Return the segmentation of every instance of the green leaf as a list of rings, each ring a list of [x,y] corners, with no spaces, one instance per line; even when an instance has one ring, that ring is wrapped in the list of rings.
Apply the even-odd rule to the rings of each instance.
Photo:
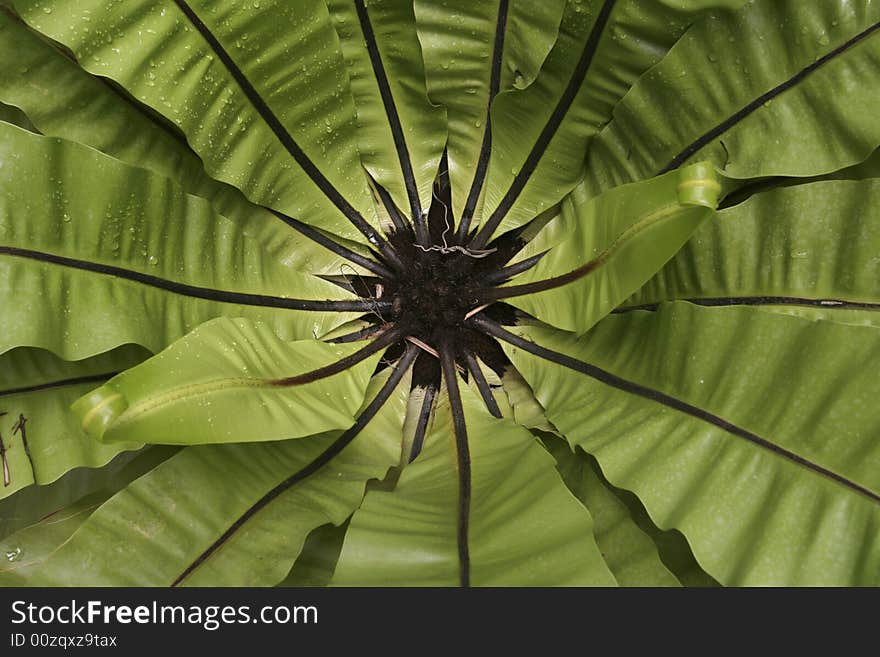
[[[566,5],[557,40],[535,82],[528,89],[499,95],[492,108],[492,153],[487,181],[484,212],[486,231],[520,226],[561,200],[583,176],[585,155],[592,139],[611,116],[612,109],[640,75],[657,61],[695,19],[709,8],[741,5],[743,0],[699,0],[647,3],[636,0],[610,0],[586,2],[570,0]]]
[[[582,333],[586,331],[648,280],[687,240],[696,228],[712,214],[720,187],[711,167],[705,164],[695,164],[648,181],[620,187],[592,199],[572,195],[564,202],[562,211],[522,253],[523,257],[549,251],[533,268],[516,278],[513,284],[494,291],[493,298],[508,298],[510,303],[557,327]]]
[[[657,547],[664,564],[685,587],[716,587],[721,586],[712,576],[705,572],[697,562],[685,537],[676,529],[662,531],[654,525],[637,496],[628,491],[613,488],[606,481],[606,486],[613,490],[621,499],[621,492],[626,493],[622,501],[628,506],[633,517],[643,530],[651,536]],[[637,505],[639,514],[634,510]]]
[[[320,587],[327,586],[332,578],[348,526],[346,522],[339,526],[329,524],[316,528],[309,534],[297,559],[288,575],[278,586],[289,587]]]
[[[106,498],[106,495],[96,494],[54,514],[0,542],[0,586],[26,586],[48,557],[66,541],[70,536]]]
[[[56,502],[72,492],[73,488],[66,487],[65,491],[52,490],[59,482],[50,487],[41,487],[41,500],[29,502],[34,507],[43,507],[46,511],[40,519],[11,535],[0,540],[0,586],[28,586],[30,577],[37,573],[46,559],[67,540],[103,502],[116,492],[169,457],[173,451],[169,448],[151,448],[141,452],[123,465],[96,471],[92,481],[92,492],[78,497],[75,502],[67,500],[61,508],[46,505],[46,496]]]
[[[565,0],[547,0],[537,3],[520,0],[485,0],[478,2],[463,0],[415,0],[414,7],[426,70],[428,93],[432,100],[447,109],[449,135],[447,145],[448,171],[452,189],[452,207],[455,218],[468,214],[480,220],[479,196],[485,176],[491,142],[489,114],[490,103],[500,91],[526,87],[533,82],[557,36]]]
[[[839,169],[829,173],[803,177],[785,176],[775,176],[753,179],[737,179],[722,177],[722,208],[729,208],[742,203],[755,195],[782,188],[837,180],[852,181],[880,177],[880,149],[877,149],[866,159],[856,164]]]
[[[677,528],[685,535],[702,567],[725,585],[875,585],[880,584],[880,445],[875,438],[880,428],[880,407],[868,401],[880,394],[877,376],[863,365],[880,357],[880,335],[874,328],[811,321],[752,308],[708,309],[683,303],[663,304],[656,313],[638,312],[609,317],[582,339],[547,328],[517,329],[550,350],[540,361],[525,350],[526,343],[505,350],[534,390],[548,416],[572,444],[595,456],[611,484],[637,493],[659,528]],[[548,368],[546,357],[559,365]]]
[[[679,580],[664,566],[655,543],[633,520],[627,507],[604,485],[600,475],[593,470],[587,456],[580,451],[573,451],[564,441],[547,436],[544,443],[557,462],[557,467],[567,486],[588,510],[593,518],[596,541],[608,567],[621,586],[649,587],[654,586],[663,587],[680,586]]]
[[[364,239],[345,215],[367,222],[376,220],[357,150],[355,116],[346,69],[327,10],[322,0],[303,0],[292,5],[282,0],[262,0],[260,9],[181,0],[160,7],[150,0],[129,0],[108,6],[103,0],[70,3],[62,0],[18,0],[13,4],[29,25],[69,47],[88,72],[115,80],[133,96],[178,125],[212,177],[240,188],[248,199],[347,238]]]
[[[546,414],[529,386],[516,369],[511,367],[506,370],[502,381],[515,422],[533,430],[557,460],[557,465],[568,487],[591,512],[596,522],[594,529],[603,556],[619,582],[625,585],[630,570],[644,567],[655,574],[653,578],[661,583],[665,576],[653,568],[654,560],[650,553],[656,552],[664,565],[684,586],[718,586],[717,582],[702,570],[683,536],[676,530],[662,531],[654,525],[638,498],[630,492],[614,487],[606,480],[594,458],[581,450],[559,447],[561,435],[546,418]],[[655,545],[652,551],[644,546],[641,534],[647,535]],[[594,490],[597,501],[588,503],[584,495],[589,489]],[[620,567],[624,570],[623,580],[615,567]],[[633,585],[642,585],[638,579],[632,579]],[[595,505],[600,502],[599,517]],[[635,533],[632,523],[642,534]],[[633,563],[627,556],[636,558]]]
[[[0,187],[0,367],[26,354],[35,384],[13,367],[0,411],[0,585],[583,585],[880,585],[880,381],[875,218],[880,128],[874,116],[880,57],[880,10],[870,1],[639,0],[433,0],[112,0],[0,0]],[[79,396],[101,384],[80,360],[116,357],[121,346],[142,356],[69,413],[70,393],[47,374],[71,371]],[[181,448],[122,451],[105,465],[80,462],[110,448],[83,433],[80,421],[106,441],[224,441]],[[23,440],[36,429],[44,447],[75,437],[76,454],[44,457],[62,475],[47,485]]]
[[[68,507],[85,497],[103,491],[116,492],[175,453],[179,448],[162,446],[150,446],[137,451],[122,452],[101,468],[80,467],[69,471],[51,484],[29,487],[18,491],[13,495],[0,500],[0,538],[5,538],[24,528],[37,523],[43,518]]]
[[[555,470],[552,458],[537,444],[533,436],[510,421],[491,418],[478,397],[466,387],[461,390],[469,433],[472,474],[472,497],[469,518],[470,580],[475,586],[557,585],[614,585],[614,579],[608,571],[593,540],[591,516],[566,489]],[[456,457],[448,402],[440,403],[420,456],[404,469],[393,491],[370,490],[352,519],[331,584],[345,586],[409,585],[452,586],[459,584],[460,569],[457,533],[459,511]]]
[[[268,326],[239,319],[220,318],[207,322],[154,357],[122,373],[77,401],[72,407],[87,434],[102,442],[131,441],[181,445],[282,440],[302,437],[350,426],[363,400],[368,381],[383,351],[377,350],[359,362],[351,358],[367,346],[362,342],[334,345],[312,340],[288,342],[278,339]],[[318,372],[339,363],[351,364],[347,369],[325,374]]]
[[[880,126],[875,119],[876,70],[880,67],[880,7],[870,3],[823,2],[806,4],[795,0],[747,3],[740,11],[720,11],[709,16],[688,31],[661,62],[640,79],[614,111],[614,119],[594,141],[588,160],[588,187],[594,192],[615,185],[649,177],[694,158],[713,161],[728,177],[745,178],[775,175],[806,176],[829,172],[864,160],[880,142]]]
[[[216,213],[204,199],[187,195],[168,179],[122,163],[78,144],[35,135],[6,124],[0,124],[0,163],[11,163],[0,168],[0,311],[4,324],[0,352],[19,345],[46,348],[68,359],[81,359],[126,343],[140,344],[155,352],[208,319],[223,315],[242,316],[267,322],[285,339],[314,337],[351,317],[341,313],[299,312],[291,308],[291,294],[315,300],[351,297],[334,284],[293,270],[267,255],[241,232],[239,227]],[[27,299],[27,313],[19,310]]]
[[[139,448],[135,441],[108,446],[94,442],[82,430],[68,410],[71,402],[98,383],[150,356],[145,350],[130,345],[105,354],[77,362],[67,362],[41,349],[19,348],[0,355],[0,440],[3,444],[0,498],[5,498],[35,483],[42,485],[51,483],[72,469],[82,467],[96,468],[105,465],[121,452]]]
[[[409,386],[405,378],[374,418],[342,452],[323,467],[286,485],[295,475],[307,472],[310,465],[341,436],[340,431],[303,440],[235,445],[209,445],[186,448],[106,502],[28,579],[31,585],[58,586],[158,586],[179,585],[262,586],[278,584],[287,575],[310,531],[328,523],[341,524],[361,501],[367,480],[380,477],[399,460],[403,412]],[[388,376],[381,375],[373,379],[366,398],[371,400]]]
[[[861,162],[826,175],[826,178],[830,180],[861,180],[871,178],[880,178],[880,148],[874,150],[870,156]]]
[[[0,70],[0,99],[25,111],[26,117],[18,109],[19,120],[3,119],[35,132],[58,137],[90,146],[126,163],[151,170],[173,180],[187,192],[209,199],[218,211],[239,225],[243,233],[256,240],[276,259],[295,269],[317,273],[338,273],[343,260],[329,250],[316,244],[266,210],[247,201],[238,189],[214,180],[207,175],[201,161],[175,129],[103,79],[89,75],[67,56],[17,19],[0,11],[0,59],[17,63]]]
[[[535,397],[531,389],[516,369],[511,367],[505,371],[501,381],[514,421],[524,427],[558,435],[557,431],[547,419],[545,411]]]
[[[626,507],[630,518],[654,543],[664,566],[686,587],[719,587],[718,582],[705,572],[696,561],[692,551],[685,538],[677,529],[662,530],[654,524],[638,497],[631,492],[612,486],[603,475],[595,458],[579,449],[574,450],[588,464],[594,475],[598,477],[605,489],[616,497],[618,501]]]
[[[35,128],[26,115],[17,107],[0,102],[0,121],[12,124],[29,131],[36,132]]]
[[[753,196],[743,203],[720,211],[714,219],[702,225],[688,242],[664,268],[623,304],[625,308],[641,307],[678,299],[687,299],[704,305],[758,305],[769,310],[799,315],[810,318],[880,326],[880,197],[880,179],[868,179],[863,181],[828,181],[777,189]]]
[[[430,104],[425,87],[425,72],[415,28],[412,0],[325,0],[340,38],[357,111],[358,141],[362,162],[375,180],[387,190],[408,220],[428,209],[432,199],[432,189],[446,141],[446,116],[442,108]]]

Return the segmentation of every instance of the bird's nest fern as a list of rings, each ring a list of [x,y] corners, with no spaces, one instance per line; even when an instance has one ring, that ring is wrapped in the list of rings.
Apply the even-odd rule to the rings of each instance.
[[[18,60],[0,76],[0,291],[4,324],[0,446],[4,489],[0,582],[11,584],[275,585],[281,583],[492,585],[523,584],[880,584],[880,411],[876,405],[880,260],[877,99],[880,10],[869,2],[614,1],[520,2],[312,0],[284,3],[17,0],[3,4],[0,50]]]

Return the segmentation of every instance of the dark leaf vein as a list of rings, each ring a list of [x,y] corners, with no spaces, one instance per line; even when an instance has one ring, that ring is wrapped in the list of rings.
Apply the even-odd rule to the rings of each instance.
[[[786,305],[812,307],[827,309],[868,310],[875,311],[880,310],[880,303],[855,301],[840,299],[820,299],[786,296],[746,296],[742,297],[720,297],[672,299],[668,301],[684,301],[698,305],[712,307],[735,306],[759,306]],[[612,312],[619,313],[641,310],[655,311],[662,302],[650,303],[619,307]]]
[[[534,144],[523,165],[516,175],[510,187],[496,208],[470,244],[472,249],[482,249],[488,242],[495,230],[513,206],[534,172],[580,90],[591,64],[601,38],[615,4],[615,0],[605,0],[585,44],[578,62],[564,91],[545,126]]]
[[[392,394],[417,355],[417,348],[410,346],[401,359],[389,378],[379,391],[376,396],[358,417],[353,425],[339,436],[336,440],[315,458],[302,468],[267,492],[243,513],[205,550],[182,571],[171,584],[172,588],[179,585],[210,558],[250,520],[260,511],[292,487],[316,473],[349,445],[376,415]]]
[[[105,373],[71,378],[5,390],[0,390],[0,397],[4,397],[30,393],[70,386],[101,383],[106,381],[116,376],[120,372]]]
[[[827,478],[876,503],[880,503],[880,495],[864,486],[730,422],[715,414],[660,391],[620,377],[594,365],[544,347],[507,331],[499,325],[485,318],[477,317],[472,320],[473,324],[487,333],[540,358],[563,366],[586,375],[609,386],[663,405],[708,423],[730,434],[743,439],[809,471]]]
[[[370,61],[377,83],[394,142],[405,184],[416,235],[419,243],[426,247],[430,245],[430,238],[423,215],[409,152],[400,119],[369,16],[363,0],[354,0],[358,18],[364,37]]]
[[[467,238],[470,228],[470,224],[479,198],[482,191],[491,151],[491,105],[500,88],[501,68],[503,60],[504,42],[508,12],[508,0],[500,0],[496,24],[490,77],[489,92],[486,110],[485,126],[483,137],[473,181],[465,204],[457,234],[458,242],[464,242]]]
[[[0,246],[0,255],[18,257],[124,279],[184,296],[212,301],[250,306],[269,307],[293,310],[331,312],[366,312],[389,308],[388,302],[372,300],[348,300],[344,301],[322,300],[307,300],[215,289],[190,285],[115,266],[70,258],[53,254],[14,247]]]
[[[819,58],[787,80],[753,100],[727,119],[720,123],[686,147],[658,172],[658,175],[672,170],[678,167],[703,148],[747,117],[767,102],[797,85],[818,69],[880,30],[880,23],[875,23],[836,48]]]
[[[457,376],[454,356],[450,346],[446,344],[441,347],[441,366],[452,414],[455,439],[457,470],[459,488],[457,518],[457,534],[460,586],[470,587],[470,568],[469,535],[471,496],[471,463],[466,423]]]
[[[195,11],[185,0],[173,0],[180,10],[205,40],[229,72],[254,107],[287,151],[318,188],[349,221],[372,243],[380,248],[387,258],[387,245],[377,232],[334,186],[302,149],[295,140],[228,52]]]

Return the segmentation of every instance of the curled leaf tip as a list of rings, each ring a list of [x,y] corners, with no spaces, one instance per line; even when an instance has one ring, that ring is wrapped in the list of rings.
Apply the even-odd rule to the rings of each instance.
[[[709,162],[700,162],[678,169],[679,182],[677,186],[678,201],[683,205],[697,205],[715,209],[718,203],[720,193],[722,189],[713,165]]]
[[[82,428],[87,435],[100,441],[109,427],[129,406],[124,396],[109,386],[102,386],[77,400],[71,407],[73,411],[79,419]]]

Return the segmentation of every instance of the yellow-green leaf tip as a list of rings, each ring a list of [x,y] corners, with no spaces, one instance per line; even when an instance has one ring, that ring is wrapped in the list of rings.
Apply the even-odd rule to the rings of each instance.
[[[721,187],[714,166],[709,162],[701,162],[683,167],[678,170],[678,178],[677,193],[679,202],[683,205],[695,205],[707,207],[713,209],[717,208]]]
[[[105,385],[91,392],[74,402],[71,408],[80,421],[81,427],[88,436],[100,441],[109,427],[128,407],[128,403],[123,395],[113,388]]]

